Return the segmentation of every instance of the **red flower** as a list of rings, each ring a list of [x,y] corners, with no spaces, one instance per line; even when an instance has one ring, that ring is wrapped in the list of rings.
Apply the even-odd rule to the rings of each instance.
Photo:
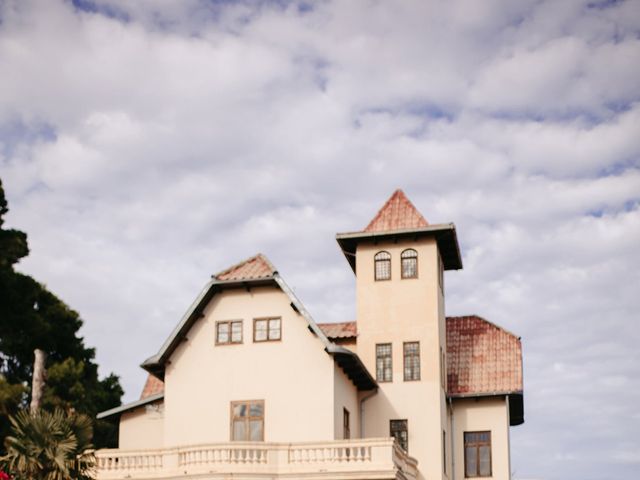
[[[4,471],[0,471],[0,480],[11,480],[11,476],[5,472]]]

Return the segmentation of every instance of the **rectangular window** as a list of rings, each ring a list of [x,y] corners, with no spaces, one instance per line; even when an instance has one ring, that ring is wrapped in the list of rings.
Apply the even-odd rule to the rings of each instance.
[[[446,390],[447,379],[446,370],[446,356],[441,346],[440,351],[440,373],[441,385],[444,390]]]
[[[349,411],[345,408],[343,408],[343,439],[350,439],[350,415]]]
[[[390,343],[376,344],[376,373],[377,381],[382,382],[392,382],[392,347]]]
[[[390,420],[390,433],[391,437],[395,439],[402,448],[406,451],[408,451],[408,423],[406,419],[401,420]]]
[[[221,345],[242,343],[242,320],[237,320],[235,321],[228,321],[216,322],[216,344]]]
[[[276,341],[281,339],[281,318],[264,318],[260,319],[254,319],[254,334],[253,336],[254,342]]]
[[[375,268],[374,277],[376,281],[385,280],[391,280],[391,256],[387,251],[382,251],[377,253],[374,257],[374,266]]]
[[[442,434],[442,452],[443,458],[442,456],[443,464],[443,471],[446,475],[446,466],[447,462],[446,449],[446,433],[443,429]]]
[[[491,431],[481,431],[479,432],[464,432],[465,471],[465,477],[488,477],[492,475],[491,470]]]
[[[404,342],[403,346],[404,352],[404,381],[411,381],[420,380],[420,353],[419,342]]]
[[[444,265],[442,260],[440,254],[438,254],[438,265],[439,281],[439,285],[442,293],[444,294]]]
[[[264,441],[264,400],[254,400],[252,401],[239,401],[231,402],[231,441]]]
[[[414,278],[418,278],[418,266],[417,264],[418,256],[417,252],[413,249],[405,249],[401,254],[401,278],[405,279]]]

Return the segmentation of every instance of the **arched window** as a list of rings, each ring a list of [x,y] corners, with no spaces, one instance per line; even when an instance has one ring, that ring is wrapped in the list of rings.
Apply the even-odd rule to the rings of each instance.
[[[413,249],[405,249],[401,254],[401,278],[417,278],[418,274],[418,267],[417,262],[418,256],[417,252]]]
[[[375,280],[387,280],[391,279],[391,256],[387,251],[382,251],[377,253],[374,257],[375,269]]]

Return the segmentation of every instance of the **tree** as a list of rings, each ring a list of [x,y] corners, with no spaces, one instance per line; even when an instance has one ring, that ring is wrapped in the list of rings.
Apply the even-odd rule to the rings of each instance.
[[[4,228],[4,216],[8,211],[7,200],[0,180],[0,439],[8,435],[9,425],[8,415],[26,406],[33,366],[33,352],[37,347],[47,353],[47,370],[49,375],[43,401],[43,408],[48,409],[59,407],[66,409],[72,408],[93,418],[99,412],[119,405],[123,392],[117,376],[112,374],[99,380],[94,349],[86,347],[78,332],[83,323],[79,315],[43,285],[31,277],[15,270],[15,265],[29,253],[26,233],[17,230]],[[115,445],[117,437],[117,426],[105,420],[96,422],[94,443],[98,448]]]
[[[12,436],[7,436],[4,443],[8,453],[0,460],[17,480],[91,480],[95,459],[93,455],[91,442],[92,432],[91,419],[84,414],[68,413],[60,408],[51,413],[41,409],[30,415],[25,409],[11,418]]]

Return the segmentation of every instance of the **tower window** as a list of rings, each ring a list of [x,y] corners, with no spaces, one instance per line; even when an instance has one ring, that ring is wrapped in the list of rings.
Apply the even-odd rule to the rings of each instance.
[[[390,433],[391,437],[395,439],[403,450],[408,451],[408,423],[406,419],[400,420],[390,420]]]
[[[401,254],[401,278],[405,279],[408,278],[418,278],[418,267],[417,263],[418,257],[416,250],[412,249],[405,249]]]
[[[378,382],[392,382],[392,348],[391,343],[376,344],[376,377]]]
[[[391,280],[391,256],[387,251],[382,251],[377,253],[374,257],[375,271],[375,281],[384,280]]]
[[[420,380],[420,353],[419,342],[404,342],[403,346],[404,350],[404,380],[409,381]]]

